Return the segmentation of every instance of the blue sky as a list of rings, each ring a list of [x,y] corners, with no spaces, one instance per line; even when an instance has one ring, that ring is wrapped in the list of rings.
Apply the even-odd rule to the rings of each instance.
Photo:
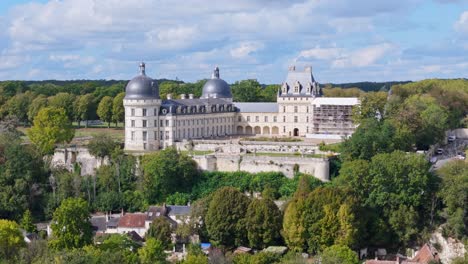
[[[365,0],[220,0],[214,1],[188,0],[0,0],[0,80],[89,79],[131,79],[137,72],[139,60],[147,62],[147,74],[154,78],[166,78],[193,81],[209,77],[213,68],[219,65],[222,78],[230,82],[254,77],[263,83],[281,83],[285,77],[288,66],[294,64],[299,69],[312,64],[315,78],[321,83],[332,82],[383,81],[396,80],[419,80],[427,78],[468,78],[468,0],[399,0],[387,1]]]

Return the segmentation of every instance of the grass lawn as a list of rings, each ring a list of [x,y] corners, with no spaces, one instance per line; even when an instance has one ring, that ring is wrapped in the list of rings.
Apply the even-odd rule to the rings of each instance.
[[[97,134],[102,133],[108,134],[109,136],[119,142],[123,142],[124,140],[124,129],[122,128],[116,128],[110,127],[112,128],[103,127],[105,128],[91,127],[87,128],[81,127],[83,128],[75,129],[75,134],[74,141],[84,137],[91,137]],[[22,138],[25,142],[29,142],[29,138],[27,137],[26,132],[29,128],[30,127],[18,127],[18,130],[25,134]]]
[[[299,138],[285,137],[245,137],[247,138],[242,138],[239,140],[244,141],[260,141],[277,142],[302,142],[303,140]]]
[[[181,151],[181,153],[189,155],[206,155],[214,153],[214,151],[205,151],[196,150],[192,151]]]
[[[269,152],[259,152],[255,153],[250,153],[246,155],[255,156],[253,155],[262,156],[281,157],[301,157],[301,154],[299,153],[287,153]],[[305,154],[302,156],[309,158],[322,158],[326,157],[325,155],[321,154]]]

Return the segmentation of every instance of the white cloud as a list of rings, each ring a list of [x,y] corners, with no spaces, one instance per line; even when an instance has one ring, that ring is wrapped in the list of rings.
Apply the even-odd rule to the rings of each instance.
[[[317,47],[315,48],[301,51],[299,55],[299,58],[311,59],[328,60],[336,59],[340,57],[340,55],[343,51],[342,49],[338,48],[323,48]]]
[[[463,33],[467,33],[468,35],[468,11],[464,11],[460,16],[458,20],[456,22],[454,26],[457,31]]]
[[[240,59],[244,58],[257,51],[263,48],[264,46],[262,43],[258,42],[241,42],[239,46],[230,50],[230,54],[233,58]]]
[[[347,54],[342,58],[332,61],[332,67],[338,68],[353,67],[362,67],[369,66],[375,63],[384,56],[388,53],[396,50],[395,46],[389,43],[383,43],[381,44],[373,45],[351,52]]]

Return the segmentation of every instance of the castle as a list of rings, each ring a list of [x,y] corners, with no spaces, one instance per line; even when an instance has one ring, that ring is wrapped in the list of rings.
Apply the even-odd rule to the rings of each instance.
[[[221,137],[235,135],[254,135],[300,137],[316,138],[323,139],[327,138],[338,139],[349,136],[353,133],[356,127],[353,123],[351,118],[353,106],[359,103],[357,98],[339,98],[323,97],[321,87],[314,79],[311,67],[307,67],[302,71],[297,71],[295,67],[290,67],[285,81],[278,92],[277,102],[267,103],[262,102],[254,103],[233,102],[231,88],[220,76],[219,67],[215,68],[211,78],[203,87],[201,98],[195,98],[193,94],[181,95],[179,100],[168,94],[167,99],[160,99],[157,82],[145,74],[145,63],[140,63],[140,74],[132,79],[126,86],[126,94],[123,102],[125,110],[125,149],[137,151],[151,151],[171,146],[182,140]]]

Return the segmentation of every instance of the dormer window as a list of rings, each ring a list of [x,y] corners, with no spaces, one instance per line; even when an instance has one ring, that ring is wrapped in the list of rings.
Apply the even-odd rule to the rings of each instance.
[[[287,93],[288,91],[288,87],[287,83],[283,83],[282,88],[282,93]]]
[[[294,87],[294,93],[299,93],[300,91],[300,86],[301,86],[299,82],[297,80]]]

